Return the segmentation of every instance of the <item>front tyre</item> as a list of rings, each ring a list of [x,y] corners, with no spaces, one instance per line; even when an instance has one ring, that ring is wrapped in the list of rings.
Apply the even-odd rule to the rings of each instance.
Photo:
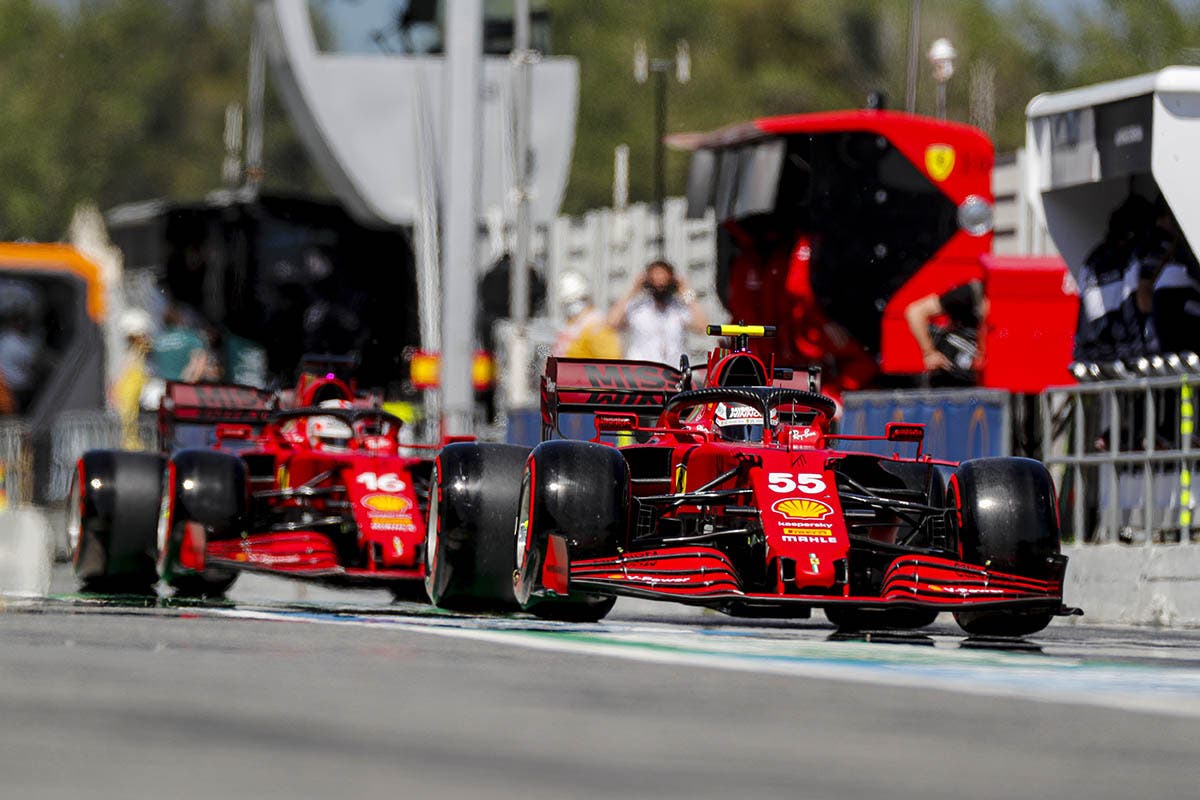
[[[207,567],[205,563],[205,550],[208,540],[239,538],[248,528],[248,481],[246,464],[240,457],[227,453],[203,449],[185,449],[175,454],[169,464],[167,477],[170,493],[166,496],[162,513],[161,571],[165,582],[173,588],[177,596],[218,598],[223,596],[238,576],[234,571]]]
[[[517,607],[513,594],[513,525],[517,516],[520,478],[529,449],[521,446],[485,443],[453,443],[443,448],[432,469],[427,520],[425,589],[431,601],[438,607],[463,611],[496,611],[513,610]]]
[[[631,489],[629,467],[623,455],[613,447],[582,441],[554,440],[541,443],[530,455],[522,483],[520,515],[517,522],[515,541],[517,563],[516,598],[523,608],[542,618],[583,622],[600,620],[611,611],[616,597],[569,590],[569,562],[574,559],[615,555],[628,538]],[[547,582],[548,573],[558,570],[557,574]]]
[[[963,561],[997,571],[1042,580],[1061,579],[1062,567],[1059,527],[1052,480],[1044,465],[1035,460],[1022,458],[987,458],[968,461],[959,466],[951,483],[951,499],[960,516],[959,547]],[[984,610],[954,612],[955,620],[966,633],[981,636],[1024,636],[1043,630],[1053,620],[1054,610]]]
[[[68,532],[73,567],[83,592],[102,594],[154,595],[157,581],[157,534],[165,458],[159,454],[103,450],[87,451],[78,461],[68,501]]]

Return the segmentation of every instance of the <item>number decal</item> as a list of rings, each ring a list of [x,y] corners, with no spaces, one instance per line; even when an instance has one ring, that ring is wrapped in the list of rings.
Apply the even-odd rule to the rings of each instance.
[[[798,473],[796,477],[797,479],[797,490],[803,493],[814,494],[822,493],[826,491],[826,484],[820,473]]]
[[[405,490],[406,486],[405,482],[399,478],[398,473],[387,473],[379,475],[373,472],[363,472],[357,476],[356,482],[364,484],[368,491],[379,491],[391,493],[401,492]]]
[[[779,473],[770,473],[768,477],[769,488],[774,492],[779,493],[787,493],[795,490],[795,482],[790,473]]]
[[[827,486],[820,473],[800,473],[774,472],[768,474],[768,484],[771,491],[778,493],[789,493],[795,491],[808,494],[819,494],[826,491]]]

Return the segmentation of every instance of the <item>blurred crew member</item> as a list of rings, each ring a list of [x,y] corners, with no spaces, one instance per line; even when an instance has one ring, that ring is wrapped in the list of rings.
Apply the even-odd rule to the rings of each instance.
[[[117,412],[121,422],[122,446],[127,449],[141,449],[142,445],[138,433],[141,399],[149,379],[148,357],[152,346],[152,325],[150,315],[140,309],[132,308],[124,311],[117,323],[127,346],[125,357],[109,393],[110,406]]]
[[[603,314],[593,306],[586,280],[579,273],[567,271],[559,277],[558,299],[566,324],[557,336],[553,349],[553,355],[561,357],[603,359],[615,359],[621,357],[619,338]]]
[[[685,351],[685,333],[689,330],[702,334],[705,329],[705,321],[696,301],[695,293],[690,290],[668,262],[657,260],[649,264],[622,298],[615,303],[609,313],[608,321],[613,328],[626,331],[626,358],[672,364],[676,363]]]
[[[5,385],[15,413],[27,412],[48,366],[44,363],[44,339],[39,335],[42,313],[42,299],[39,291],[27,281],[9,280],[0,285],[0,379]]]
[[[1154,278],[1151,304],[1153,325],[1160,351],[1164,353],[1200,352],[1200,264],[1169,209],[1160,219],[1159,226],[1166,234],[1165,246],[1161,259],[1161,267]]]
[[[204,366],[207,362],[207,342],[194,327],[186,322],[184,309],[173,302],[164,314],[162,329],[153,341],[152,356],[153,370],[157,376],[165,381],[199,381]]]
[[[940,294],[931,294],[910,303],[905,310],[906,322],[922,353],[924,369],[932,385],[970,385],[976,383],[976,373],[982,363],[982,352],[980,330],[989,310],[982,280],[973,280]],[[932,326],[933,319],[943,315],[949,318],[950,325],[946,327]]]
[[[1073,356],[1078,361],[1105,363],[1139,356],[1154,348],[1152,335],[1147,335],[1146,319],[1150,310],[1150,291],[1161,262],[1161,245],[1157,237],[1150,236],[1153,225],[1153,212],[1150,202],[1132,193],[1110,216],[1104,240],[1089,253],[1079,272],[1080,307]]]

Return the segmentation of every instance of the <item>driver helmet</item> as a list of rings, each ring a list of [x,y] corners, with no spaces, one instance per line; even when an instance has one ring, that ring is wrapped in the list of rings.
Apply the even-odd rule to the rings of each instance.
[[[353,432],[349,424],[337,417],[329,415],[314,415],[307,420],[307,433],[309,444],[315,449],[323,451],[340,453],[349,452]],[[351,408],[352,404],[345,400],[325,400],[318,405],[322,408]]]
[[[751,406],[735,403],[722,403],[717,404],[714,417],[716,432],[724,439],[732,441],[761,441],[763,434],[763,415],[759,410]]]

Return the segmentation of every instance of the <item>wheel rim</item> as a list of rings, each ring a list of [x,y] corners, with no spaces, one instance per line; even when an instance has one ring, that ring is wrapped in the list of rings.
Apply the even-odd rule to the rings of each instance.
[[[431,473],[430,492],[430,500],[427,513],[426,548],[425,552],[426,582],[427,587],[431,586],[433,573],[436,563],[439,540],[438,524],[439,514],[439,475],[436,465]]]
[[[170,520],[171,500],[173,492],[173,470],[167,467],[163,483],[164,487],[160,504],[159,515],[156,530],[156,536],[158,548],[158,561],[163,564],[167,552],[169,525]]]
[[[529,543],[529,529],[531,513],[532,498],[530,494],[530,474],[526,471],[521,485],[520,494],[522,500],[514,531],[515,547],[514,562],[519,569],[524,569],[527,560]]]
[[[68,540],[73,564],[78,564],[82,534],[82,507],[83,501],[82,470],[78,470],[73,480],[67,512],[67,528]]]

